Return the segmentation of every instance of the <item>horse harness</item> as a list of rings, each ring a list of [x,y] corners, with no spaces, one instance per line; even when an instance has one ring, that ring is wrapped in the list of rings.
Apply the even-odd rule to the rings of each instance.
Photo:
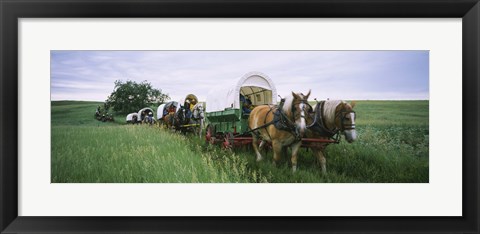
[[[260,134],[256,131],[264,127],[268,135],[270,139],[271,138],[270,134],[266,128],[273,124],[277,129],[289,132],[290,133],[295,136],[295,138],[298,142],[302,137],[299,132],[299,131],[294,122],[290,120],[283,110],[283,107],[285,100],[283,97],[279,105],[270,106],[270,109],[265,116],[264,125],[258,127],[245,133],[253,132],[256,136],[260,138]],[[273,120],[267,123],[266,121],[268,116],[272,111],[274,116]],[[295,117],[295,107],[292,101],[292,113]],[[299,101],[310,106],[308,102],[304,100]],[[306,118],[302,114],[301,117]]]
[[[196,108],[196,109],[195,108],[193,112],[192,110],[192,119],[196,121],[202,120],[204,117],[201,116],[201,112],[202,113],[199,109],[200,108]],[[196,110],[198,112],[198,117],[196,117],[194,113],[195,113]]]
[[[337,144],[340,140],[340,136],[339,133],[347,130],[351,130],[355,129],[355,124],[345,123],[345,115],[356,112],[352,111],[347,111],[343,109],[335,115],[335,119],[340,117],[340,129],[335,126],[332,130],[327,127],[325,123],[323,114],[324,112],[325,101],[321,101],[317,103],[314,113],[314,120],[312,124],[306,127],[309,129],[317,133],[323,137],[327,137],[336,141]]]

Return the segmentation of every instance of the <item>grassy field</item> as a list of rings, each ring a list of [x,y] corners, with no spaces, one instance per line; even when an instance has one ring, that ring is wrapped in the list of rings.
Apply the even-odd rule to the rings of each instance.
[[[184,136],[154,127],[124,124],[125,116],[115,116],[115,123],[105,123],[95,120],[93,116],[96,106],[100,103],[90,102],[59,101],[52,103],[52,133],[51,182],[56,183],[115,183],[119,182],[132,183],[250,183],[257,182],[290,183],[302,182],[307,183],[327,182],[340,183],[425,183],[429,181],[429,148],[428,101],[358,101],[356,107],[358,140],[351,144],[344,141],[336,145],[330,145],[326,151],[328,175],[322,175],[315,159],[308,150],[302,149],[299,159],[297,173],[292,173],[288,158],[282,159],[281,165],[273,166],[271,153],[266,154],[265,160],[259,163],[255,162],[253,150],[249,149],[239,149],[234,152],[224,151],[216,147],[207,146],[202,139],[192,136]]]

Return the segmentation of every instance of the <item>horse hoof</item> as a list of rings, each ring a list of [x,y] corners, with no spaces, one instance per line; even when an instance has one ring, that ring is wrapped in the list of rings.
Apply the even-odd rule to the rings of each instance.
[[[262,156],[259,152],[256,152],[256,161],[258,162],[262,161],[263,157]]]

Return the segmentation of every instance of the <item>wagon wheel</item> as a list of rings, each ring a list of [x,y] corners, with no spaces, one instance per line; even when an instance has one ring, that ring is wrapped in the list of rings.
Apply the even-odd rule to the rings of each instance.
[[[234,138],[233,133],[229,132],[224,135],[224,140],[222,144],[222,147],[223,149],[232,150],[234,141]]]
[[[206,133],[205,137],[207,145],[208,144],[212,144],[212,146],[215,142],[215,130],[213,126],[212,125],[208,125],[206,129]]]

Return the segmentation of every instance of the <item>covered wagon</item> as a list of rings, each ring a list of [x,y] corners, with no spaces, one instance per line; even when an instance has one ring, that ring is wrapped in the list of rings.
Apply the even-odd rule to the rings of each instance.
[[[135,113],[131,113],[126,116],[126,123],[130,123],[135,124],[138,120],[138,113],[133,112]]]
[[[173,121],[173,116],[179,109],[179,103],[175,101],[171,101],[160,105],[157,110],[157,120],[160,126],[165,126],[168,128],[172,127]]]
[[[167,115],[170,113],[174,113],[178,111],[179,103],[175,101],[171,101],[160,105],[157,110],[157,120],[161,120]]]
[[[154,118],[153,113],[154,113],[153,109],[149,108],[150,107],[145,107],[138,111],[138,122],[141,122],[145,121],[148,116],[150,116],[152,121],[154,120]]]
[[[230,85],[224,85],[218,88],[213,88],[209,93],[206,100],[206,141],[212,143],[222,143],[224,147],[249,144],[252,140],[251,136],[248,132],[248,119],[251,108],[260,105],[277,104],[277,91],[273,82],[267,75],[260,72],[251,72],[246,74],[238,79],[233,81]]]

